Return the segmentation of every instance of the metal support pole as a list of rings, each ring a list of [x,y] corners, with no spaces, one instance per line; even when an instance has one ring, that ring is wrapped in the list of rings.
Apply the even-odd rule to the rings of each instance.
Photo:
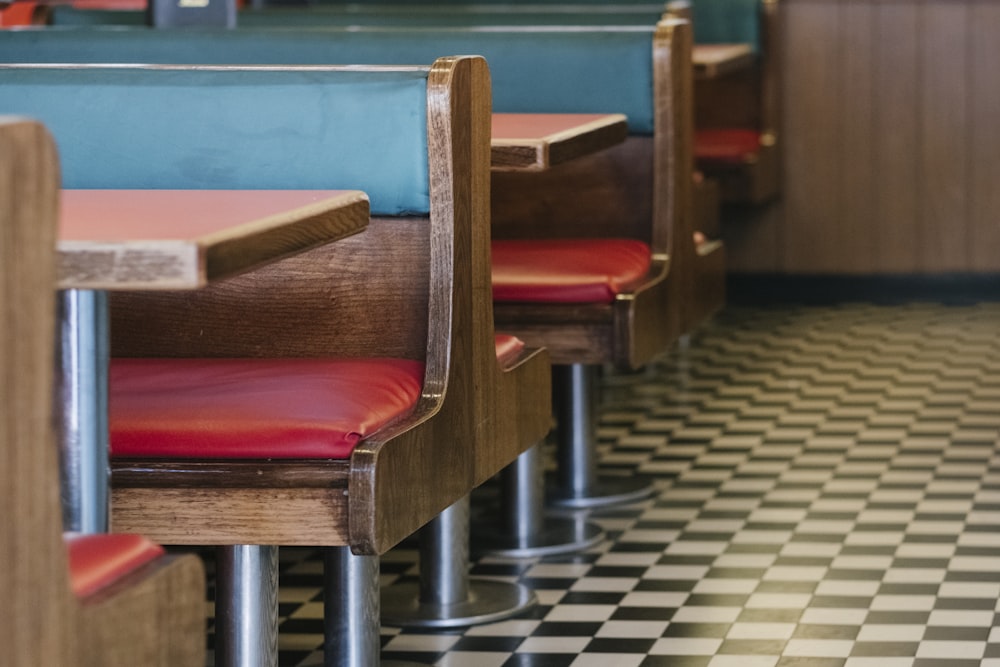
[[[557,422],[557,481],[551,503],[558,507],[573,509],[587,509],[638,501],[652,495],[655,490],[651,482],[643,478],[627,477],[598,477],[596,443],[598,367],[584,364],[555,365],[552,369],[554,400]]]
[[[493,622],[514,616],[534,606],[538,602],[534,592],[521,585],[485,579],[469,579],[469,522],[470,502],[468,495],[445,510],[420,530],[420,583],[401,582],[384,589],[382,597],[383,621],[388,625],[404,627],[458,627]]]
[[[554,555],[584,550],[600,542],[605,537],[602,529],[582,516],[566,517],[546,516],[544,512],[544,486],[542,445],[538,444],[524,452],[501,472],[501,486],[500,529],[491,524],[476,532],[474,540],[478,549],[490,554],[518,558]]]
[[[380,662],[380,611],[379,588],[379,558],[375,556],[359,556],[352,554],[349,547],[324,548],[324,667],[428,667],[421,663],[393,660]]]
[[[328,667],[372,667],[379,664],[380,647],[379,596],[379,558],[374,556],[357,556],[351,553],[349,547],[324,548],[324,613],[325,625],[324,664]]]
[[[238,545],[218,547],[216,564],[215,667],[276,667],[278,663],[278,546]]]
[[[62,290],[58,296],[59,347],[57,351],[59,368],[56,380],[58,424],[57,429],[60,446],[64,530],[83,533],[106,533],[109,526],[108,366],[109,360],[109,321],[107,292],[92,290]]]
[[[419,597],[421,603],[439,606],[448,606],[467,601],[470,597],[469,572],[469,541],[470,503],[468,495],[443,511],[426,525],[419,533],[420,576]]]

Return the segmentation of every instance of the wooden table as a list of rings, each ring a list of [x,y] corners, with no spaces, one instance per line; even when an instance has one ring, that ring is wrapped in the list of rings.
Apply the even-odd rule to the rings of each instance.
[[[105,532],[108,527],[108,394],[109,333],[107,293],[111,290],[195,290],[210,283],[360,232],[367,227],[370,212],[366,194],[356,191],[277,191],[65,190],[62,194],[58,257],[60,351],[57,383],[61,405],[59,431],[63,470],[64,518],[66,531]]]
[[[621,114],[602,114],[494,113],[492,119],[492,133],[491,158],[493,170],[512,170],[534,171],[543,170],[581,156],[607,148],[623,142],[627,135],[627,118]]]
[[[755,56],[750,45],[745,43],[735,43],[731,44],[697,44],[693,47],[692,56],[696,77],[703,79],[715,78],[748,67],[753,63]]]

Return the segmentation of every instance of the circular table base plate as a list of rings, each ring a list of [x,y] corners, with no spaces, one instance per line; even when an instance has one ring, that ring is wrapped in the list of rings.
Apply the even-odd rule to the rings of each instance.
[[[604,531],[597,525],[583,518],[553,517],[545,517],[540,531],[525,537],[520,537],[495,533],[473,534],[473,548],[476,552],[495,556],[515,558],[530,558],[571,553],[585,550],[601,542],[605,537]],[[490,525],[497,525],[495,520]]]
[[[547,485],[547,488],[553,490],[546,500],[548,505],[556,508],[578,510],[592,509],[641,501],[653,495],[657,491],[652,481],[641,477],[600,477],[585,492],[574,495],[565,494],[556,484]]]
[[[444,605],[419,602],[419,582],[397,583],[383,589],[381,600],[381,617],[383,625],[399,627],[447,628],[468,626],[494,622],[509,618],[529,609],[538,603],[534,591],[523,586],[504,582],[472,578],[469,582],[469,597],[466,601]]]

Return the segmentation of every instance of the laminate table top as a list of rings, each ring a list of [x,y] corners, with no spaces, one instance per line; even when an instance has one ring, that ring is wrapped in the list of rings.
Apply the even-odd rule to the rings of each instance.
[[[363,192],[347,190],[63,190],[58,245],[58,284],[63,289],[141,290],[146,289],[196,289],[212,282],[365,230],[369,217],[368,197]]]
[[[628,133],[626,116],[618,114],[494,113],[492,120],[492,169],[507,171],[539,171],[610,147],[623,142]]]

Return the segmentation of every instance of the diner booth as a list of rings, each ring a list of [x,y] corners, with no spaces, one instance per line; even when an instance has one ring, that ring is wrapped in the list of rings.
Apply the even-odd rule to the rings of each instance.
[[[3,634],[0,665],[588,667],[866,665],[1000,665],[996,618],[1000,595],[1000,258],[999,5],[983,0],[699,0],[623,2],[579,0],[14,0],[0,7],[0,364]]]

